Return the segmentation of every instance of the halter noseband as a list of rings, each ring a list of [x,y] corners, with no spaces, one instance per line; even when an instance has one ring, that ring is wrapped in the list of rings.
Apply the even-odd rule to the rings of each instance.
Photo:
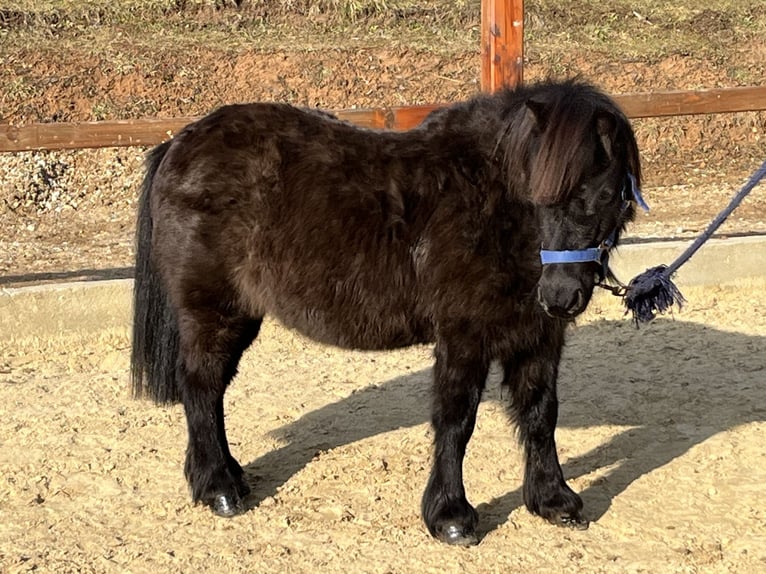
[[[540,256],[542,264],[580,263],[595,262],[601,264],[600,276],[602,280],[607,275],[608,259],[608,252],[614,245],[619,227],[616,227],[607,238],[602,241],[598,246],[579,250],[549,250],[541,249]],[[649,211],[649,207],[644,200],[639,189],[634,175],[628,172],[628,178],[630,185],[630,197],[628,197],[626,184],[624,184],[621,193],[623,213],[631,201],[635,201],[644,211]]]

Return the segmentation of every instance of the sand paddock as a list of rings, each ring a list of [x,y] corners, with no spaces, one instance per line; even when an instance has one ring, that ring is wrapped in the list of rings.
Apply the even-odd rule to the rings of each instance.
[[[227,421],[232,450],[246,469],[252,489],[250,512],[231,520],[214,517],[206,508],[191,506],[182,473],[185,427],[181,407],[166,408],[131,399],[128,392],[128,326],[86,333],[64,332],[52,337],[0,338],[0,570],[4,572],[517,572],[554,571],[611,572],[766,572],[766,283],[757,280],[734,287],[687,288],[688,307],[637,331],[612,298],[602,294],[572,330],[560,377],[561,410],[557,441],[566,477],[583,498],[592,526],[585,532],[558,529],[527,513],[521,502],[520,452],[504,414],[496,370],[492,376],[464,468],[468,498],[479,509],[481,544],[469,549],[444,547],[430,538],[419,517],[419,504],[429,468],[431,439],[428,418],[431,347],[388,353],[343,352],[311,343],[270,322],[244,358],[241,372],[227,396]]]

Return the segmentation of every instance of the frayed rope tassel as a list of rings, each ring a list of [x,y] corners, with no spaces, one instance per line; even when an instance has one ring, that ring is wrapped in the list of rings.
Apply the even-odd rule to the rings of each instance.
[[[753,174],[745,185],[734,197],[728,206],[718,215],[698,238],[669,266],[661,265],[648,269],[629,282],[623,298],[627,313],[632,311],[635,324],[652,321],[658,313],[663,313],[676,305],[681,308],[685,300],[679,289],[671,279],[680,266],[684,264],[713,234],[748,194],[766,174],[766,160],[757,171]]]
[[[639,322],[648,322],[654,319],[658,313],[663,313],[676,305],[681,309],[686,300],[667,272],[668,266],[660,265],[647,270],[630,281],[624,296],[624,303],[628,312],[632,312],[634,321],[637,326]]]

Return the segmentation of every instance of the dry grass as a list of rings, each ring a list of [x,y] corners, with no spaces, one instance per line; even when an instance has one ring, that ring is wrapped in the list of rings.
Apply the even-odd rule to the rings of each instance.
[[[595,54],[608,56],[612,61],[655,60],[672,55],[718,60],[734,59],[739,47],[766,35],[766,15],[762,0],[709,0],[702,4],[694,0],[678,0],[674,2],[661,2],[654,0],[639,0],[606,2],[595,0],[568,3],[557,0],[538,0],[527,3],[527,45],[536,53],[544,54],[558,53],[573,46],[588,46]]]
[[[397,46],[448,54],[478,51],[480,0],[122,0],[7,0],[0,9],[0,40],[8,52],[33,45],[42,49],[82,49],[83,45],[103,54],[118,50],[120,42],[129,42],[151,51],[182,50],[203,46],[235,51],[244,49],[301,51],[329,48]],[[679,0],[671,3],[654,0],[526,0],[527,62],[548,65],[552,73],[568,73],[562,60],[573,48],[613,62],[655,61],[674,55],[704,60],[729,68],[733,84],[759,83],[762,79],[760,70],[738,63],[737,50],[766,38],[766,15],[762,0],[709,0],[702,5],[695,0]]]
[[[283,50],[297,52],[331,48],[361,48],[384,46],[397,46],[449,54],[478,50],[479,0],[438,1],[392,0],[243,0],[238,8],[232,0],[128,0],[121,2],[106,0],[90,0],[86,2],[70,0],[11,0],[0,11],[0,42],[10,52],[34,45],[41,50],[92,50],[94,54],[107,55],[119,49],[120,42],[128,42],[149,52],[184,51],[201,48],[228,51],[256,50],[265,51]]]

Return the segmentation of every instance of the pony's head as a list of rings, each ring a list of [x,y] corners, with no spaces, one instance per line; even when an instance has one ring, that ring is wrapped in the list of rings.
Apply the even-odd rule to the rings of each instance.
[[[639,156],[634,134],[628,120],[611,99],[591,86],[577,82],[567,82],[562,84],[544,84],[531,90],[523,108],[516,115],[514,132],[525,134],[526,144],[510,143],[509,148],[522,162],[522,189],[536,208],[542,267],[537,293],[539,303],[550,316],[572,319],[586,308],[596,283],[608,276],[608,253],[618,242],[625,225],[633,219],[641,178]],[[514,159],[508,156],[508,169]]]

